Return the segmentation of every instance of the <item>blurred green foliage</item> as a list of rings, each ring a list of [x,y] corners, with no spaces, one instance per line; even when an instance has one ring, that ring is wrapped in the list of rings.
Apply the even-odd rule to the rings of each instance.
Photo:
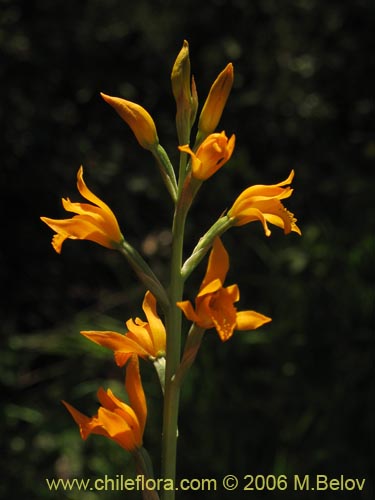
[[[128,239],[141,250],[163,281],[167,275],[171,206],[150,154],[140,149],[130,131],[99,97],[99,91],[136,101],[148,109],[156,121],[161,142],[175,161],[177,157],[173,102],[169,80],[171,67],[184,39],[188,40],[201,105],[214,78],[229,60],[235,65],[235,84],[220,126],[238,137],[233,160],[204,186],[193,208],[187,231],[187,255],[197,240],[243,188],[251,184],[280,182],[295,167],[294,194],[286,206],[297,215],[303,234],[284,236],[276,227],[268,240],[257,223],[232,230],[223,237],[232,257],[228,283],[238,283],[241,291],[240,307],[258,310],[273,317],[273,322],[258,332],[238,333],[224,345],[213,331],[207,333],[182,395],[178,470],[180,477],[222,477],[226,474],[321,474],[368,478],[364,492],[340,493],[340,498],[371,498],[374,424],[373,390],[374,230],[373,196],[375,145],[374,125],[373,48],[374,2],[363,0],[353,2],[306,0],[206,0],[156,1],[84,0],[0,0],[1,163],[2,245],[0,252],[1,304],[1,498],[76,499],[139,498],[123,492],[50,492],[44,478],[134,475],[130,458],[112,443],[97,436],[82,443],[76,427],[59,401],[64,398],[88,414],[97,408],[95,393],[100,384],[122,391],[122,372],[114,365],[111,354],[89,344],[78,332],[82,329],[124,329],[124,320],[139,314],[143,290],[119,255],[88,242],[67,242],[60,257],[50,247],[51,231],[41,223],[38,216],[61,217],[60,197],[78,198],[74,179],[80,163],[84,164],[87,184],[113,208]],[[158,474],[161,416],[161,398],[153,371],[143,362],[142,368],[151,416],[145,438]],[[193,297],[204,271],[204,263],[188,281],[187,296]],[[199,492],[181,495],[181,499],[214,497]],[[303,499],[315,498],[314,492],[304,492]]]

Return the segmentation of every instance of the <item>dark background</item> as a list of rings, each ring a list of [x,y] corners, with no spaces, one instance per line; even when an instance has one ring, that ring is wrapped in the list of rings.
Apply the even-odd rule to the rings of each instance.
[[[303,235],[285,235],[276,227],[267,240],[259,223],[231,230],[222,238],[232,257],[227,283],[239,283],[241,293],[240,309],[252,308],[271,316],[274,321],[258,332],[238,333],[224,345],[213,331],[207,332],[197,360],[185,386],[181,406],[178,470],[180,478],[220,478],[229,473],[241,478],[246,474],[326,474],[330,477],[368,478],[364,492],[324,492],[324,498],[372,498],[374,417],[373,400],[374,215],[373,202],[375,144],[374,135],[374,37],[375,5],[373,1],[263,0],[152,1],[88,0],[0,0],[1,165],[2,243],[0,252],[1,304],[1,469],[0,494],[2,498],[74,499],[139,498],[127,492],[50,492],[44,478],[63,477],[91,478],[134,474],[129,456],[111,442],[95,435],[82,443],[76,426],[59,401],[64,398],[88,415],[97,411],[96,390],[101,384],[122,394],[122,371],[115,366],[110,352],[95,347],[79,335],[80,329],[123,329],[125,320],[140,314],[143,290],[120,255],[90,242],[66,242],[59,257],[50,246],[52,231],[39,220],[39,216],[64,217],[60,199],[67,196],[79,201],[74,182],[79,165],[84,164],[86,184],[112,207],[128,240],[138,248],[163,281],[167,277],[171,205],[150,153],[140,148],[129,129],[99,96],[100,91],[143,104],[156,121],[161,142],[176,162],[175,108],[170,86],[170,70],[185,38],[188,43],[201,106],[214,79],[230,60],[235,64],[235,83],[219,129],[238,136],[233,160],[204,185],[188,222],[186,256],[199,237],[244,188],[252,184],[281,182],[295,168],[294,194],[285,204],[297,216]],[[158,477],[162,399],[151,366],[141,363],[150,416],[145,437]],[[219,498],[291,498],[293,491],[280,492],[218,492]],[[188,281],[186,295],[192,298],[205,270],[205,262]],[[214,498],[214,494],[196,492],[178,498]],[[295,494],[297,498],[315,499],[316,491]]]

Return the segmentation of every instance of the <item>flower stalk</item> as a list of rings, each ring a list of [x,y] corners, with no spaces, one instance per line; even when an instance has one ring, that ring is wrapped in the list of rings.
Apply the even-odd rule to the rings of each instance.
[[[120,400],[111,390],[100,388],[97,394],[100,404],[96,415],[89,417],[66,402],[63,403],[79,427],[82,440],[93,434],[104,436],[132,454],[136,471],[148,485],[142,492],[143,500],[159,500],[159,493],[150,486],[154,484],[151,459],[142,444],[147,417],[147,403],[142,384],[139,359],[153,364],[160,383],[163,400],[161,467],[161,484],[165,486],[161,493],[161,500],[175,500],[175,494],[180,390],[201,346],[206,330],[216,330],[220,340],[225,343],[238,331],[255,330],[270,322],[271,318],[250,309],[238,311],[236,305],[240,300],[240,290],[238,284],[225,285],[231,259],[220,237],[233,226],[243,226],[255,221],[261,222],[266,237],[271,235],[269,224],[283,228],[285,234],[293,232],[301,234],[296,217],[283,206],[283,201],[291,196],[294,171],[283,181],[276,184],[250,186],[237,197],[229,210],[224,212],[199,240],[190,256],[183,262],[185,227],[189,210],[201,186],[220,170],[231,158],[235,147],[235,136],[216,131],[233,84],[233,67],[230,62],[213,83],[200,115],[195,143],[190,143],[191,130],[197,115],[198,99],[194,78],[190,74],[189,44],[185,40],[173,66],[171,77],[172,90],[176,103],[176,125],[179,155],[178,176],[167,153],[160,143],[153,118],[142,106],[124,99],[101,94],[103,98],[129,126],[140,146],[150,151],[157,162],[161,176],[173,201],[172,237],[168,286],[164,286],[138,251],[125,239],[112,209],[85,185],[82,166],[77,173],[77,187],[80,194],[89,203],[71,202],[68,198],[62,200],[64,209],[76,215],[66,219],[41,218],[55,233],[52,240],[53,249],[59,254],[65,240],[89,240],[111,250],[117,250],[124,256],[146,289],[142,307],[146,320],[137,317],[126,320],[127,333],[87,330],[81,332],[87,339],[112,351],[117,368],[126,367],[125,386],[130,404]],[[184,283],[209,252],[206,271],[193,301],[184,299]],[[183,315],[191,324],[183,346],[182,327]]]
[[[181,349],[181,341],[182,315],[176,304],[181,300],[183,293],[183,279],[181,273],[184,233],[185,224],[188,207],[178,202],[175,211],[172,232],[173,236],[170,275],[169,302],[170,306],[166,318],[167,339],[164,405],[162,440],[162,478],[175,481],[176,473],[177,442],[178,434],[178,417],[180,393],[180,388],[175,379],[175,376],[180,363]],[[162,494],[162,500],[174,500],[174,491],[164,491]]]

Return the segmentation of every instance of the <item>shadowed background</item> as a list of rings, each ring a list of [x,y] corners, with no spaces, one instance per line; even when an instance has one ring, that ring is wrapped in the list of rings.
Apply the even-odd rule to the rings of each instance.
[[[368,478],[364,492],[340,493],[340,498],[371,498],[370,464],[373,459],[373,363],[374,249],[373,172],[375,155],[373,83],[371,79],[375,4],[369,0],[353,2],[305,0],[163,1],[73,0],[0,0],[1,163],[2,243],[0,252],[1,302],[1,469],[0,496],[5,498],[74,499],[139,498],[130,492],[50,492],[44,478],[97,477],[134,474],[129,456],[111,442],[95,435],[82,443],[76,426],[59,401],[65,399],[88,415],[97,410],[96,392],[100,384],[123,394],[122,371],[115,366],[110,352],[95,346],[79,335],[81,329],[124,329],[124,320],[141,314],[143,290],[120,255],[89,242],[66,242],[59,257],[50,246],[52,231],[39,220],[40,215],[62,219],[61,196],[80,201],[75,185],[77,168],[83,163],[87,185],[112,207],[128,240],[138,248],[163,281],[167,279],[172,207],[151,155],[139,147],[129,128],[99,96],[100,91],[142,104],[156,120],[160,141],[175,162],[178,157],[174,121],[175,107],[170,86],[170,70],[185,38],[189,41],[192,66],[201,106],[214,79],[230,60],[235,66],[235,85],[218,129],[237,136],[233,160],[204,185],[191,212],[187,230],[186,257],[198,239],[243,189],[251,184],[280,182],[295,168],[294,194],[285,204],[296,215],[303,234],[284,236],[277,227],[267,239],[259,223],[233,229],[222,238],[232,258],[227,283],[239,283],[241,293],[240,309],[252,308],[272,317],[274,321],[257,332],[239,333],[223,345],[214,331],[207,332],[197,360],[184,387],[181,406],[178,470],[180,478],[221,478],[226,474],[306,474]],[[141,363],[150,416],[145,436],[158,478],[162,398],[151,366]],[[205,261],[187,283],[186,298],[193,298],[205,270]],[[220,498],[248,498],[249,491],[219,492]],[[182,493],[179,498],[213,498],[214,493]],[[257,498],[283,496],[282,492],[257,492]],[[303,499],[315,498],[314,492],[303,492]]]

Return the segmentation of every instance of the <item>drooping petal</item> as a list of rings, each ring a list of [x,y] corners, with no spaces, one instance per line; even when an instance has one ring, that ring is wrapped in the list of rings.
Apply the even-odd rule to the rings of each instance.
[[[253,207],[249,207],[244,209],[236,218],[237,219],[236,226],[241,226],[253,221],[259,220],[262,224],[266,236],[270,236],[271,232],[267,224],[266,218],[262,212],[257,208]]]
[[[140,375],[138,357],[133,355],[129,361],[127,365],[126,374],[126,380],[125,382],[126,390],[129,396],[130,403],[136,414],[140,425],[141,433],[143,436],[143,433],[147,417],[147,408],[145,396],[142,384]]]
[[[272,321],[272,319],[262,314],[255,311],[241,311],[236,313],[236,330],[253,330],[258,328],[263,325]]]
[[[199,324],[200,317],[199,319],[199,317],[196,313],[190,301],[181,301],[176,303],[177,307],[179,307],[183,312],[187,319],[195,323]]]

